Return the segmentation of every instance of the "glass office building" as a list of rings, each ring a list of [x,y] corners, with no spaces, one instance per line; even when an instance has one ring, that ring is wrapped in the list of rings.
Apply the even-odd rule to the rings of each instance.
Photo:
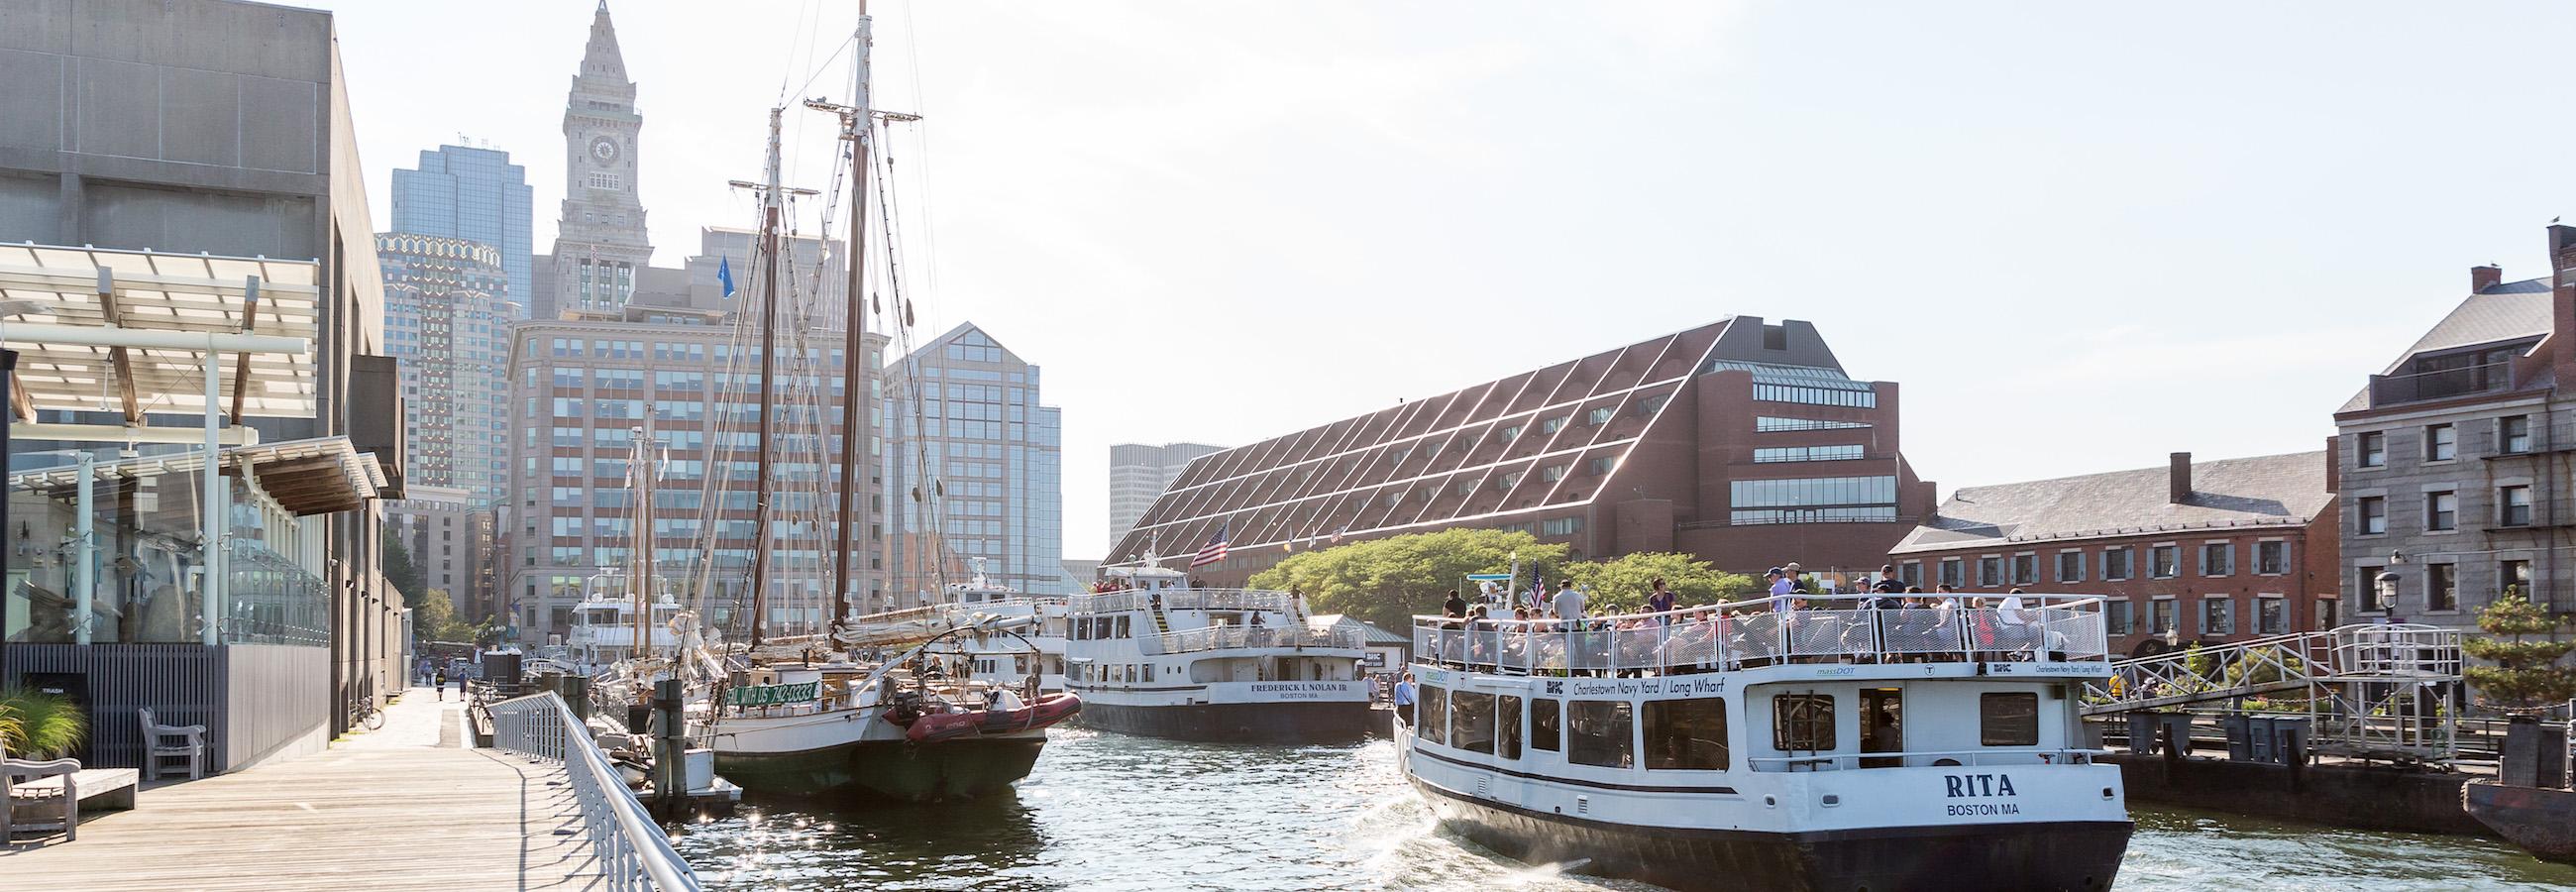
[[[525,318],[533,289],[532,191],[522,166],[511,163],[507,151],[445,144],[435,151],[422,150],[418,170],[394,170],[392,184],[392,231],[462,239],[496,248],[509,288],[506,298],[516,304],[517,318]]]
[[[884,430],[889,431],[884,488],[900,527],[889,588],[897,607],[919,604],[945,582],[963,582],[978,557],[993,581],[1033,594],[1068,594],[1074,584],[1062,566],[1061,410],[1041,404],[1040,368],[1023,360],[969,322],[931,341],[885,369]]]

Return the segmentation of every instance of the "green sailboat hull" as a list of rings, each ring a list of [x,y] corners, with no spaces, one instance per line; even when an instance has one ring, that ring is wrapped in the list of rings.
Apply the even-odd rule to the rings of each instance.
[[[902,801],[927,801],[985,796],[1003,792],[1030,773],[1044,745],[1044,736],[966,739],[917,744],[902,740],[859,741],[795,753],[716,753],[716,773],[752,793],[781,796],[888,799]]]

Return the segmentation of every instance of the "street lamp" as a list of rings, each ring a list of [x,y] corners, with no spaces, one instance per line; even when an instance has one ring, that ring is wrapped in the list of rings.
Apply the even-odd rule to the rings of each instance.
[[[2393,612],[2397,604],[2401,576],[2392,570],[2380,572],[2374,579],[2377,596],[2377,609]],[[2398,622],[2402,618],[2392,615],[2386,618],[2392,623]],[[2392,561],[2401,556],[2392,554]]]

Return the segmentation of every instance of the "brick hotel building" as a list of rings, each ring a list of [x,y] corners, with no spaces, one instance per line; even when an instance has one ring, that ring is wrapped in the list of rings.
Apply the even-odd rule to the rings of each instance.
[[[1852,379],[1810,323],[1738,317],[1199,457],[1174,480],[1107,557],[1111,564],[1134,564],[1150,549],[1180,563],[1223,528],[1232,556],[1195,574],[1213,584],[1238,583],[1311,543],[1469,527],[1526,530],[1587,560],[1643,551],[1680,551],[1740,573],[1794,560],[1811,570],[1877,568],[1888,549],[1934,509],[1934,485],[1916,478],[1899,451],[1897,384]]]
[[[2036,593],[2094,593],[2110,599],[2103,612],[2114,649],[2144,655],[2184,642],[2220,642],[2333,627],[2346,618],[2337,594],[2338,538],[2333,475],[2327,451],[2193,463],[2189,453],[2173,453],[2168,466],[1960,489],[1889,554],[1902,580],[1930,591],[1945,583],[1967,593],[1999,595],[2017,587]]]

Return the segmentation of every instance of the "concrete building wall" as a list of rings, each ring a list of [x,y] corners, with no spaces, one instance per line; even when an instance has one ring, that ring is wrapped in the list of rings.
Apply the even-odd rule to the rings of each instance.
[[[0,5],[0,238],[111,248],[319,260],[323,290],[321,332],[314,351],[320,407],[314,419],[258,419],[263,439],[366,434],[365,413],[400,412],[389,378],[378,392],[361,369],[382,352],[382,294],[351,116],[330,13],[226,0],[16,0]],[[400,642],[388,640],[378,619],[401,605],[382,577],[374,510],[332,516],[326,522],[328,564],[312,568],[335,592],[331,700],[303,706],[338,728],[350,691],[385,691],[399,675]],[[361,442],[399,475],[399,442]]]

